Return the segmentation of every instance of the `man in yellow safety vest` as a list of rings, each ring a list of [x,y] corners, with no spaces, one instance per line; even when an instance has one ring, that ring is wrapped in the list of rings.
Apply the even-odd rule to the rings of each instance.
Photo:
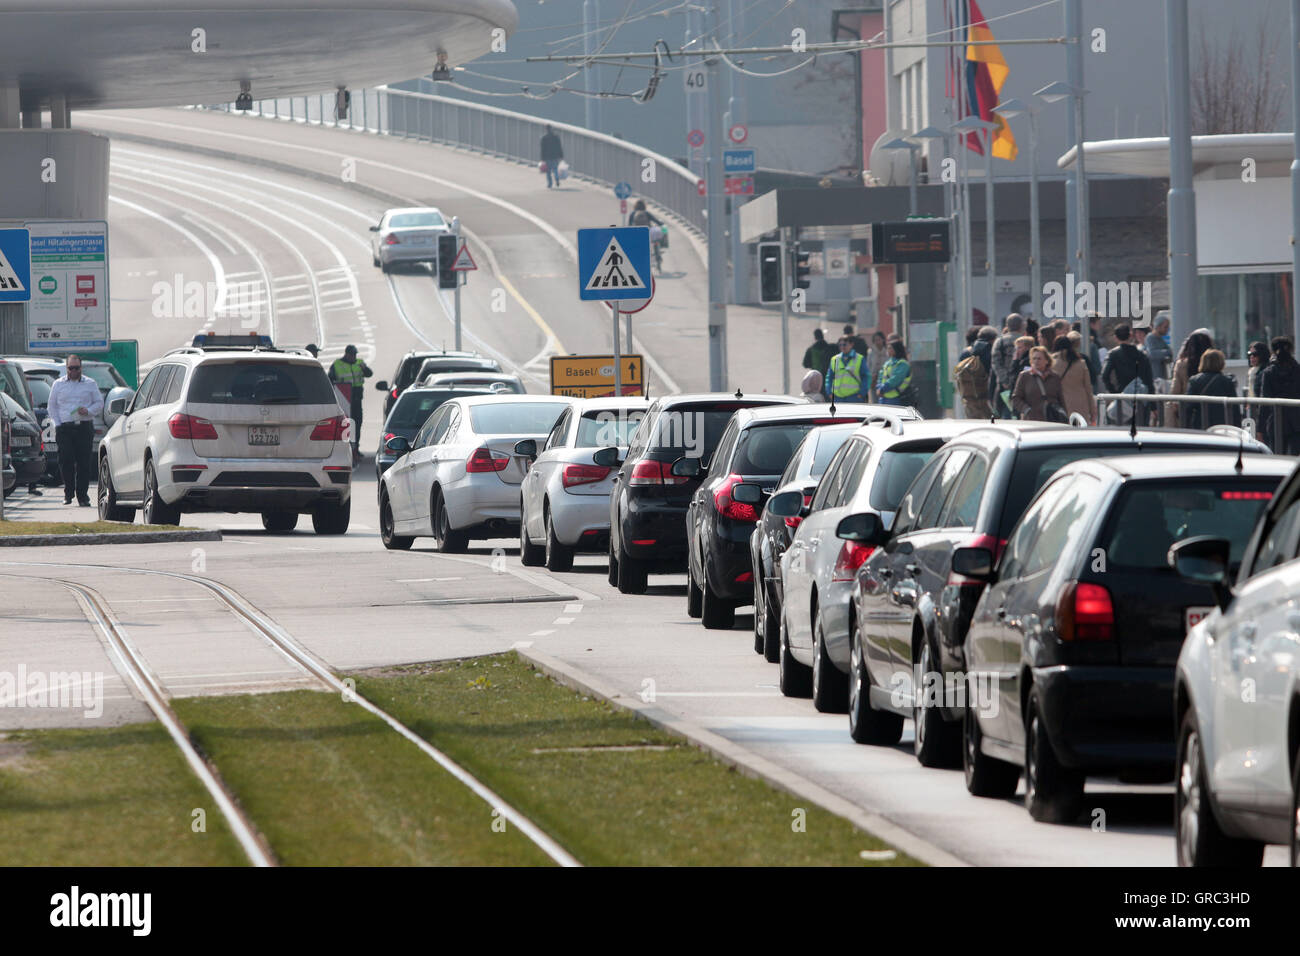
[[[332,363],[329,369],[329,378],[349,399],[352,424],[353,463],[360,457],[359,448],[359,437],[363,411],[362,404],[364,380],[375,373],[358,356],[356,346],[350,344],[345,349],[343,356]]]
[[[854,350],[853,339],[847,335],[841,337],[838,341],[840,353],[832,357],[825,376],[824,390],[830,400],[838,403],[868,401],[870,385],[865,358]]]

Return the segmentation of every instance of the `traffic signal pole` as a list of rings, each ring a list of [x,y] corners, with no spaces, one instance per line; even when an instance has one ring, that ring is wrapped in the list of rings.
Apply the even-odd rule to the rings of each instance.
[[[707,320],[710,384],[710,390],[717,392],[727,390],[726,301],[727,255],[722,166],[723,126],[723,104],[719,59],[715,56],[706,61],[708,70],[707,89],[708,121],[705,126],[707,155],[705,170],[707,213],[707,242],[709,302]],[[718,8],[715,4],[709,12],[709,43],[717,45]]]
[[[789,311],[789,296],[785,287],[784,275],[786,263],[789,261],[786,256],[786,228],[782,227],[779,231],[780,237],[780,248],[779,261],[782,273],[781,280],[781,334],[782,356],[782,390],[784,394],[790,394],[789,371],[789,352],[788,333]]]

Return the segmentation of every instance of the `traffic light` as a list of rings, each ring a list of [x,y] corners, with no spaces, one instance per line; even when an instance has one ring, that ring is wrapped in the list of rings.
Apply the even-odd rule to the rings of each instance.
[[[457,255],[460,240],[458,236],[451,234],[443,234],[438,236],[438,286],[443,289],[456,288],[459,277],[453,268]]]
[[[760,302],[765,304],[781,302],[783,298],[781,253],[779,242],[759,243],[758,249],[760,280]]]
[[[797,245],[793,249],[794,269],[794,278],[793,287],[799,289],[809,289],[811,283],[810,278],[809,253],[801,251]]]

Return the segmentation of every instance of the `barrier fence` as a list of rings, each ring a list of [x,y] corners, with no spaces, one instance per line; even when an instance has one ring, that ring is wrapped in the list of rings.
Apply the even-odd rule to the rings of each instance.
[[[1170,404],[1180,406],[1178,426],[1186,427],[1185,411],[1193,405],[1223,408],[1224,424],[1239,426],[1279,453],[1300,453],[1300,433],[1293,437],[1288,435],[1282,409],[1289,408],[1300,409],[1300,399],[1172,394],[1098,393],[1096,397],[1098,423],[1129,425],[1136,413],[1139,426],[1170,427],[1165,421]],[[1272,425],[1267,436],[1259,432],[1259,412],[1265,408],[1277,408],[1279,412],[1272,415]],[[1208,414],[1202,414],[1201,428],[1208,428]],[[1112,405],[1119,414],[1107,417]],[[1288,438],[1293,447],[1288,450]]]

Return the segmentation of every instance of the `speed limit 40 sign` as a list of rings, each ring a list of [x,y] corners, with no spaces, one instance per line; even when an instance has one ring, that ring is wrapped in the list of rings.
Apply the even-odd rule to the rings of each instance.
[[[683,72],[686,92],[702,92],[706,90],[707,86],[707,69],[702,66],[695,66],[687,68]]]

